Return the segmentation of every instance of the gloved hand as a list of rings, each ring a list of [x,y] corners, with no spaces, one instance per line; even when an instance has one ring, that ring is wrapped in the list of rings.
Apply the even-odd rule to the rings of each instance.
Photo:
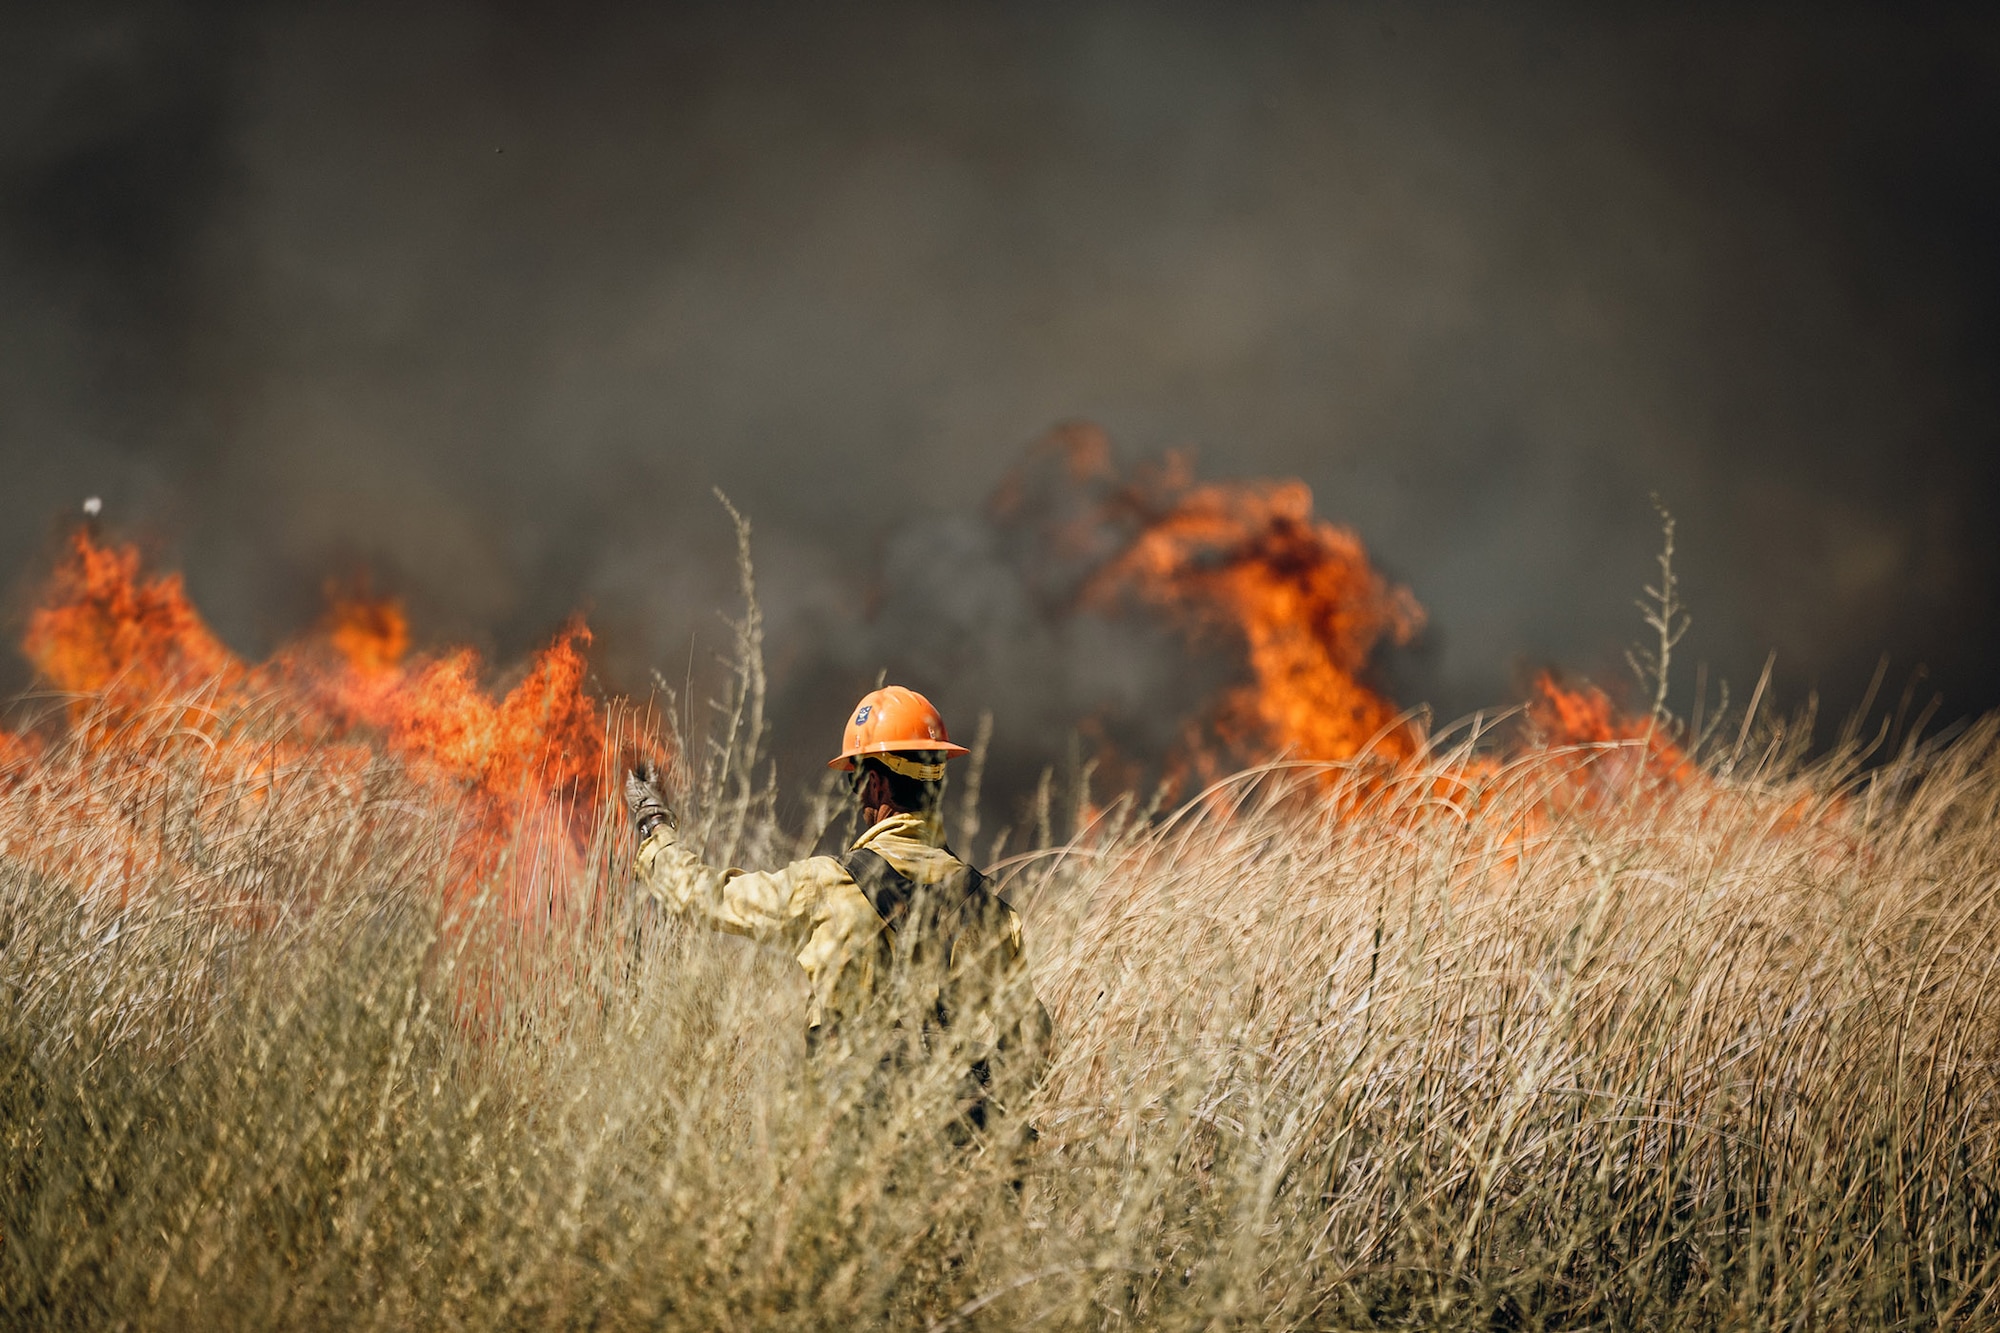
[[[677,830],[677,820],[665,802],[660,771],[656,762],[649,758],[627,771],[624,786],[624,797],[641,845],[663,824],[671,830]]]

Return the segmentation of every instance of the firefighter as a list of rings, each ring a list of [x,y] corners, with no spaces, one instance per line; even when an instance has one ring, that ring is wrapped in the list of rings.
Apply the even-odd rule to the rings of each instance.
[[[851,1061],[864,1046],[868,1062],[899,1066],[913,1055],[944,1054],[962,1076],[954,1137],[982,1130],[1040,1079],[1050,1034],[1048,1015],[1033,995],[1024,958],[1020,915],[945,844],[939,808],[947,759],[969,752],[950,741],[939,712],[924,696],[897,685],[866,694],[849,715],[840,752],[828,766],[847,772],[864,828],[844,855],[813,856],[764,873],[709,867],[680,842],[655,769],[649,763],[627,776],[625,796],[639,839],[635,873],[640,886],[667,909],[714,928],[784,946],[798,960],[809,987],[807,1045],[822,1060]]]

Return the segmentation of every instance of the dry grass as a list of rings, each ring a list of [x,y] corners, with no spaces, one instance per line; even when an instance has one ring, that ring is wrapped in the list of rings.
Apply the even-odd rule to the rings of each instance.
[[[1901,1328],[2000,1324],[2000,940],[2000,757],[1992,724],[1859,777],[1845,761],[1773,758],[1667,791],[1620,780],[1622,752],[1529,756],[1459,789],[1460,756],[1432,753],[1396,779],[1276,768],[1242,775],[1172,819],[1108,818],[1086,839],[1022,864],[1014,885],[1062,1045],[1032,1110],[1042,1138],[1024,1153],[956,1150],[936,1131],[944,1074],[921,1071],[889,1091],[809,1066],[799,1034],[803,988],[785,956],[628,911],[618,830],[605,829],[582,875],[607,909],[560,919],[531,951],[440,920],[453,810],[378,763],[259,769],[248,751],[187,732],[179,709],[140,742],[57,744],[0,794],[0,1126],[9,1174],[0,1201],[0,1318],[10,1327]],[[689,796],[740,864],[785,860],[802,840],[724,763]],[[1575,804],[1577,765],[1600,768],[1592,802]],[[478,1001],[499,975],[509,1003]]]

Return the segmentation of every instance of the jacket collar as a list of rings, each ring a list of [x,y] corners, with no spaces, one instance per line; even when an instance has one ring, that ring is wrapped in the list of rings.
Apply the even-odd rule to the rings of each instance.
[[[944,847],[945,836],[941,820],[935,815],[928,816],[912,813],[897,813],[880,820],[858,836],[852,846],[857,849],[868,848],[878,840],[905,840],[919,843],[932,848]]]

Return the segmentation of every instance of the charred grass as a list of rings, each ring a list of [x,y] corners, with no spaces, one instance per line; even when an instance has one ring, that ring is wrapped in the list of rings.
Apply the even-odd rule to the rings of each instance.
[[[1060,1042],[1024,1144],[1011,1130],[967,1148],[939,1131],[949,1072],[918,1070],[889,1084],[810,1063],[799,1033],[803,986],[782,952],[688,930],[630,904],[622,831],[608,821],[555,901],[593,903],[500,931],[477,902],[450,906],[453,806],[382,764],[272,771],[168,716],[110,751],[74,725],[0,783],[0,1320],[15,1328],[1932,1328],[2000,1325],[2000,756],[1992,723],[1861,773],[1846,757],[1711,755],[1687,783],[1642,781],[1614,747],[1475,765],[1438,750],[1394,771],[1275,767],[1238,775],[1172,816],[1140,818],[1120,803],[1079,837],[1015,864],[1012,884]],[[818,829],[782,828],[752,791],[721,780],[684,796],[718,856],[762,866],[795,856]]]

